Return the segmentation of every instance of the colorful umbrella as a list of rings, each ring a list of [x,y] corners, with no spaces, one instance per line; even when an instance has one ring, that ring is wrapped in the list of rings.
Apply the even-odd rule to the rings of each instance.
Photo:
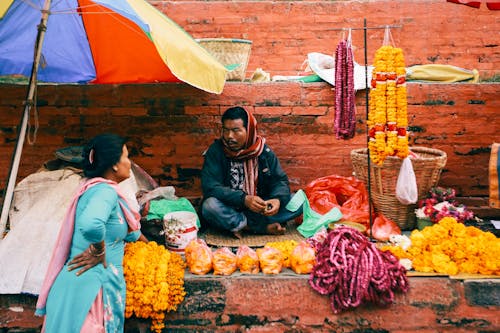
[[[499,0],[493,1],[484,1],[486,0],[478,1],[458,0],[445,0],[448,2],[466,5],[474,8],[478,8],[481,6],[481,2],[486,2],[486,5],[488,9],[493,10],[500,10],[500,2]]]
[[[39,70],[37,76],[39,81],[62,83],[130,83],[153,82],[175,82],[182,81],[200,89],[214,93],[221,93],[225,83],[226,68],[213,57],[179,26],[144,0],[54,0],[50,7]],[[0,75],[30,75],[33,63],[33,52],[37,34],[36,28],[42,17],[42,0],[2,0],[0,7]]]
[[[54,4],[49,0],[0,0],[0,75],[21,75],[29,77],[28,91],[4,198],[0,220],[0,235],[2,235],[6,225],[31,108],[37,104],[34,102],[37,80],[59,83],[118,83],[171,82],[182,81],[207,92],[221,93],[225,83],[227,69],[213,57],[180,27],[144,0],[54,0]]]

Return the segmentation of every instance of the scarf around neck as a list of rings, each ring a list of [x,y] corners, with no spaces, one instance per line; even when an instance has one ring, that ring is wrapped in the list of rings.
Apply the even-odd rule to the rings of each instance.
[[[36,315],[44,315],[47,298],[51,287],[57,276],[68,258],[70,250],[74,228],[76,208],[79,199],[84,192],[95,185],[102,183],[107,183],[115,189],[119,197],[119,203],[124,215],[130,230],[134,231],[140,229],[140,216],[138,212],[133,209],[128,205],[127,200],[121,191],[117,183],[100,177],[87,179],[82,182],[71,202],[60,228],[58,236],[48,267],[36,305]]]
[[[243,189],[248,195],[255,195],[258,181],[258,156],[262,153],[266,139],[257,134],[257,122],[254,116],[249,111],[245,110],[248,116],[248,120],[246,129],[247,133],[247,140],[244,148],[236,152],[229,149],[223,139],[222,141],[225,155],[230,159],[244,162],[243,163],[244,169],[244,180],[245,178]]]

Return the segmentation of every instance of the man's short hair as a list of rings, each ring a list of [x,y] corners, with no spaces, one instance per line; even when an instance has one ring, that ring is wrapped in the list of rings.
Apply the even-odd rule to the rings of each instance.
[[[242,119],[243,121],[243,126],[246,128],[248,124],[248,117],[247,113],[244,108],[237,106],[236,107],[232,107],[227,109],[222,116],[221,120],[223,124],[225,122],[224,121],[229,119],[232,120]]]

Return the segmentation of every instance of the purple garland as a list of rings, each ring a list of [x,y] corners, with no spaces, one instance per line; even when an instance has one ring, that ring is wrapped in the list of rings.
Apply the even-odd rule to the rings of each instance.
[[[381,305],[388,305],[392,303],[396,292],[407,292],[409,288],[408,280],[405,268],[399,264],[399,260],[389,251],[380,251],[375,244],[370,242],[368,238],[355,229],[348,227],[339,227],[329,232],[327,237],[317,250],[316,263],[309,277],[309,285],[320,294],[329,296],[331,308],[335,314],[369,303]]]
[[[334,128],[337,139],[349,139],[354,137],[356,122],[355,93],[354,86],[354,67],[352,46],[343,39],[337,46],[335,56],[335,111]]]

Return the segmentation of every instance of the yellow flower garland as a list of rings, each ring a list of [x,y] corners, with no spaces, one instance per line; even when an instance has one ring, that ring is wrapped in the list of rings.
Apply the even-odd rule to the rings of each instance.
[[[183,300],[185,295],[184,286],[184,282],[185,262],[179,254],[168,251],[163,245],[159,245],[155,242],[137,242],[133,243],[127,243],[123,263],[127,290],[126,301],[125,317],[128,318],[134,315],[140,318],[152,318],[151,331],[160,333],[165,326],[164,321],[166,311],[175,311],[177,307]]]
[[[435,224],[420,231],[415,229],[410,235],[411,245],[405,252],[400,246],[384,246],[381,250],[389,250],[400,259],[406,258],[412,260],[415,271],[444,273],[450,275],[455,275],[459,273],[476,273],[488,275],[500,275],[500,239],[490,232],[484,232],[480,229],[457,222],[455,218],[445,217]]]
[[[404,159],[409,154],[408,137],[406,130],[408,125],[407,112],[407,99],[405,77],[406,73],[403,53],[401,49],[390,46],[382,46],[375,52],[374,66],[372,77],[372,88],[370,93],[368,119],[369,134],[369,141],[368,146],[372,161],[381,166],[387,156],[397,156]]]

